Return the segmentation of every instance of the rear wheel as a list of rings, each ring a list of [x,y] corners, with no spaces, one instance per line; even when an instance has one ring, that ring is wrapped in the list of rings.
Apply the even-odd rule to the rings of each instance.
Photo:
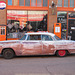
[[[56,55],[60,57],[65,57],[67,55],[67,51],[65,50],[60,50],[56,52]]]
[[[5,59],[9,59],[13,58],[15,54],[14,54],[13,50],[9,49],[5,49],[3,52],[3,56]]]

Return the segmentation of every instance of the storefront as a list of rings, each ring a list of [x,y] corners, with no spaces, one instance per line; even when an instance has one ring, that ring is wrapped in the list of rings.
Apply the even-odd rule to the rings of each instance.
[[[49,0],[2,0],[1,2],[7,3],[6,4],[6,8],[1,10],[0,9],[1,13],[0,16],[4,17],[3,18],[3,19],[0,18],[1,23],[0,24],[2,25],[6,25],[6,32],[5,37],[6,35],[7,40],[16,40],[22,37],[26,31],[35,31],[39,30],[43,31],[47,31],[48,19],[49,5]]]
[[[28,30],[26,30],[28,23],[30,26],[30,30],[29,31],[43,30],[42,31],[44,30],[47,31],[47,26],[48,12],[48,5],[49,7],[48,2],[49,4],[48,0],[8,0],[7,3],[7,38],[8,40],[13,39],[19,38]],[[42,24],[44,24],[45,22],[45,29]],[[45,20],[47,21],[44,21]]]
[[[58,9],[57,14],[57,21],[59,24],[60,22],[62,26],[61,30],[62,28],[61,32],[62,30],[62,36],[61,34],[62,38],[62,39],[66,39],[67,38],[68,39],[75,40],[75,0],[58,0],[58,6],[57,11]]]
[[[6,33],[5,35],[8,41],[9,40],[14,40],[18,39],[25,33],[27,25],[29,24],[30,30],[33,31],[39,30],[40,32],[40,30],[44,31],[48,31],[53,33],[54,29],[54,23],[61,23],[61,38],[64,39],[70,39],[70,38],[75,40],[74,37],[75,39],[74,33],[75,35],[75,0],[1,0],[4,1],[6,4],[6,8],[2,10],[0,10],[0,14],[1,12],[0,17],[1,15],[0,21],[0,25],[6,25],[7,29],[4,31],[6,31],[5,33],[7,32],[7,36]]]
[[[20,38],[20,33],[21,34],[26,31],[25,27],[26,28],[28,23],[29,23],[31,27],[30,31],[34,31],[38,30],[47,31],[47,20],[48,11],[45,11],[41,10],[43,11],[35,10],[37,11],[32,10],[34,11],[26,10],[7,10],[7,26],[8,30],[7,28],[7,34],[8,34],[7,38],[18,38],[16,37]],[[46,27],[45,25],[45,29],[42,24],[44,24],[45,23]],[[19,36],[17,35],[18,33],[19,35]],[[43,20],[45,20],[46,18],[46,21]]]

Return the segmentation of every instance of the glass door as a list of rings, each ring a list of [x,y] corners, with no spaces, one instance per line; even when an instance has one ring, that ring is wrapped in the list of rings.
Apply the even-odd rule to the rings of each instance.
[[[69,22],[68,27],[68,35],[70,36],[71,40],[75,40],[75,19],[69,19],[68,24]]]
[[[71,40],[75,40],[75,12],[69,12],[68,15],[69,20],[68,21],[68,35]]]

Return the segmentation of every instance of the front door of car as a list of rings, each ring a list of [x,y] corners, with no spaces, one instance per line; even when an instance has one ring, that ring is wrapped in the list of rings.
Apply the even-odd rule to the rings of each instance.
[[[28,35],[28,37],[26,41],[22,41],[22,48],[21,46],[22,50],[22,55],[38,55],[42,54],[42,43],[40,37],[41,39],[41,35]]]
[[[42,35],[42,39],[43,49],[43,54],[53,54],[54,52],[54,44],[53,46],[54,42],[51,36],[49,35]]]

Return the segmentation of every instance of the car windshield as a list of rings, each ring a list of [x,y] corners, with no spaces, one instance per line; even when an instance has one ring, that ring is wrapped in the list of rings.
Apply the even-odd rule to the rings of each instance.
[[[25,40],[26,39],[26,35],[25,35],[19,40]]]
[[[56,40],[62,40],[60,38],[55,35],[54,38]]]

